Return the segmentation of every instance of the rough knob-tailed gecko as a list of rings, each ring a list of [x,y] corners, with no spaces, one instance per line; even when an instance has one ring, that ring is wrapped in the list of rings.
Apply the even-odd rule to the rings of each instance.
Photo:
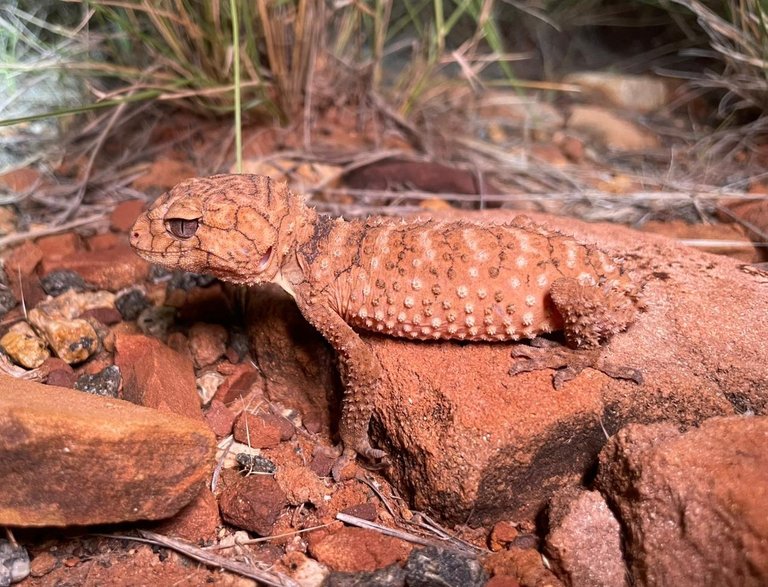
[[[154,263],[195,272],[208,272],[228,282],[251,285],[273,281],[293,296],[302,314],[329,342],[337,353],[345,392],[339,430],[346,458],[359,454],[372,459],[384,458],[385,452],[370,446],[368,428],[381,369],[377,357],[356,331],[368,331],[394,337],[420,340],[515,341],[562,330],[568,348],[540,348],[514,344],[516,361],[509,373],[545,368],[560,368],[555,377],[556,386],[590,365],[614,377],[642,380],[637,370],[608,365],[600,359],[600,345],[632,323],[639,309],[638,289],[619,263],[600,250],[520,216],[505,224],[452,221],[375,218],[348,221],[320,215],[283,184],[258,175],[221,175],[184,181],[159,198],[133,227],[131,243],[142,257]]]

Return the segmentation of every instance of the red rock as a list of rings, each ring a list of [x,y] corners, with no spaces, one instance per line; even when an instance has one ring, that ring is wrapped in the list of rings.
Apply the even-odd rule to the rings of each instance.
[[[235,366],[235,369],[219,387],[216,392],[215,398],[228,406],[237,399],[248,397],[255,388],[261,391],[261,385],[264,379],[259,372],[250,363],[243,363]]]
[[[412,549],[412,545],[402,540],[373,531],[359,528],[345,527],[338,531],[327,535],[318,540],[312,540],[312,534],[309,538],[309,552],[315,559],[336,571],[351,572],[373,571],[395,563],[401,563],[406,560]]]
[[[106,326],[112,326],[122,321],[122,316],[118,310],[112,307],[106,307],[102,308],[96,308],[88,309],[78,317],[82,319],[92,318]]]
[[[751,239],[756,243],[765,243],[765,234],[768,234],[768,200],[764,199],[751,200],[739,199],[720,199],[718,203],[718,216],[725,222],[736,220],[740,222]],[[764,247],[757,247],[760,254],[760,260],[764,261],[768,260],[768,250]],[[750,187],[750,193],[764,193],[765,187],[761,185]]]
[[[117,234],[108,232],[106,233],[97,234],[89,238],[87,242],[88,249],[92,251],[103,251],[112,249],[124,244],[125,244],[126,239]]]
[[[276,473],[275,478],[281,488],[285,492],[289,505],[298,506],[309,502],[316,507],[323,505],[326,495],[330,493],[327,488],[325,483],[314,474],[308,467],[283,464]]]
[[[519,581],[515,578],[511,576],[507,575],[501,575],[490,578],[484,587],[520,587]]]
[[[49,551],[43,551],[32,559],[30,566],[30,575],[35,578],[44,576],[54,570],[58,562],[56,557]]]
[[[43,375],[46,384],[54,386],[72,388],[77,377],[72,367],[61,359],[52,357],[48,359],[41,365],[40,370]]]
[[[512,578],[518,581],[520,585],[529,586],[563,587],[564,585],[554,574],[545,567],[541,554],[534,548],[514,548],[493,553],[483,559],[483,566],[494,577]]]
[[[0,477],[3,481],[3,489],[0,493],[0,525],[32,527],[100,524],[163,518],[173,515],[194,498],[208,477],[213,464],[215,439],[206,426],[188,419],[160,413],[124,402],[0,375],[0,455]]]
[[[27,241],[13,249],[4,256],[4,267],[7,276],[11,282],[17,281],[20,274],[23,277],[31,275],[44,256],[41,249],[33,241]]]
[[[579,164],[583,162],[586,156],[584,144],[581,140],[575,137],[566,135],[562,139],[559,146],[564,156],[573,163]]]
[[[219,496],[219,505],[222,517],[226,522],[262,536],[267,536],[271,534],[273,526],[287,504],[286,497],[273,477],[262,475],[254,475],[246,477],[242,477],[230,470],[224,470],[228,478]],[[236,476],[234,480],[232,473]]]
[[[185,416],[198,420],[202,419],[199,397],[197,393],[193,365],[189,360],[153,338],[142,335],[134,335],[119,333],[115,334],[115,363],[120,369],[123,381],[123,398],[134,403]]]
[[[598,485],[616,513],[624,530],[624,545],[634,584],[687,586],[705,583],[715,585],[768,585],[768,515],[768,417],[731,417],[710,419],[697,428],[680,435],[673,424],[631,425],[618,432],[601,452]]]
[[[48,236],[38,238],[35,243],[41,250],[43,257],[48,258],[57,258],[74,253],[82,249],[82,245],[81,240],[78,234],[73,232],[69,232],[61,234]]]
[[[37,182],[41,180],[41,175],[37,170],[30,168],[19,168],[7,172],[0,175],[0,185],[2,185],[12,192],[20,193],[31,189]]]
[[[125,244],[108,250],[79,252],[56,259],[44,259],[42,265],[44,275],[56,269],[68,269],[79,273],[85,281],[94,285],[98,288],[114,292],[144,280],[148,277],[149,269],[149,264],[135,254],[129,245]]]
[[[115,231],[120,232],[128,232],[131,228],[140,214],[143,210],[145,206],[145,201],[137,199],[123,201],[117,204],[110,215],[110,228]]]
[[[223,437],[227,436],[232,432],[232,428],[235,420],[235,415],[233,411],[226,407],[226,405],[219,400],[213,399],[208,408],[204,413],[204,417],[209,426],[217,437]]]
[[[251,291],[247,301],[246,316],[250,346],[255,352],[254,358],[260,372],[266,376],[264,387],[271,401],[300,412],[305,426],[310,431],[329,431],[330,426],[327,397],[340,397],[336,360],[327,343],[319,334],[299,313],[294,301],[276,286],[258,287]]]
[[[70,557],[77,565],[70,569],[62,565],[55,569],[38,582],[25,582],[24,587],[46,587],[50,585],[75,585],[87,587],[104,586],[114,587],[155,586],[169,586],[186,587],[206,585],[235,585],[237,581],[228,582],[228,575],[218,570],[208,569],[201,565],[190,566],[189,560],[184,557],[168,554],[167,550],[136,543],[123,547],[116,547],[114,541],[91,538],[89,542],[97,542],[92,555],[90,549],[77,548],[83,553],[82,558]]]
[[[331,474],[331,470],[336,460],[333,456],[322,451],[316,451],[309,466],[314,473],[320,477],[329,477]]]
[[[189,163],[180,161],[166,157],[159,157],[153,161],[150,167],[145,175],[139,177],[133,182],[132,187],[140,192],[146,192],[152,189],[163,191],[172,187],[183,180],[198,175],[197,169]]]
[[[20,282],[17,275],[8,275],[10,288],[15,298],[20,302],[23,298],[26,309],[33,308],[43,301],[48,297],[41,285],[40,280],[37,275],[22,276]],[[12,317],[8,313],[4,318],[8,320]],[[16,309],[21,308],[17,304]]]
[[[571,488],[558,493],[551,502],[549,508],[549,532],[546,542],[546,551],[556,573],[567,585],[594,585],[617,586],[627,585],[626,567],[622,552],[621,530],[618,522],[599,493]]]
[[[193,501],[180,510],[176,515],[154,528],[154,532],[196,543],[213,541],[216,537],[218,528],[222,523],[219,513],[218,504],[215,497],[208,487],[203,487]]]
[[[487,186],[483,189],[479,184],[481,180],[474,172],[447,166],[440,163],[433,162],[387,159],[356,168],[345,175],[344,180],[345,184],[352,188],[374,190],[388,189],[393,186],[411,186],[415,189],[427,192],[470,194],[488,193]]]
[[[516,540],[520,534],[520,533],[516,526],[510,522],[503,520],[496,523],[492,529],[489,542],[492,551],[498,551],[506,548]]]
[[[739,225],[733,223],[727,224],[723,223],[717,224],[690,224],[680,220],[669,220],[664,222],[658,221],[651,221],[644,224],[641,230],[682,240],[697,239],[712,241],[707,247],[697,247],[697,249],[715,254],[727,255],[751,263],[760,261],[761,257],[760,247],[756,247],[745,234]],[[717,244],[718,241],[727,242],[725,246]]]
[[[375,505],[369,502],[362,503],[350,506],[342,510],[341,513],[369,521],[375,521],[379,515]]]
[[[200,368],[213,364],[217,360],[225,354],[228,337],[227,330],[222,326],[218,324],[196,323],[189,329],[189,347],[196,366]]]
[[[168,337],[166,342],[167,346],[176,352],[187,358],[191,361],[193,360],[191,352],[189,348],[189,343],[187,338],[182,332],[173,332]]]
[[[271,414],[251,414],[247,412],[242,412],[236,419],[233,433],[236,440],[254,448],[272,448],[277,446],[281,441],[283,434],[283,426],[278,417]]]

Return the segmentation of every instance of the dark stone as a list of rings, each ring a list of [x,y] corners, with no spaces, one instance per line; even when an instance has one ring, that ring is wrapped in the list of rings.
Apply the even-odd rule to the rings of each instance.
[[[168,281],[171,279],[173,272],[165,267],[160,265],[151,265],[148,279],[153,283],[159,283],[164,281]]]
[[[2,316],[12,309],[17,305],[17,301],[15,297],[10,289],[6,289],[2,286],[0,286],[0,316]]]
[[[232,363],[240,363],[249,352],[249,346],[248,337],[243,331],[235,331],[230,334],[230,339],[228,351],[228,357]],[[230,359],[229,351],[233,351],[233,355]]]
[[[144,292],[139,289],[131,289],[116,298],[115,305],[125,321],[132,321],[137,319],[143,310],[151,306],[151,302]]]
[[[74,384],[75,389],[88,393],[100,396],[117,398],[121,379],[119,367],[112,365],[95,374],[88,374],[80,376]]]
[[[394,564],[372,572],[333,572],[326,578],[322,584],[323,587],[400,587],[405,585],[405,581],[406,571],[396,564]]]
[[[77,292],[81,292],[86,289],[86,285],[83,279],[76,271],[65,269],[52,271],[39,280],[43,289],[50,296],[56,297],[71,289]]]
[[[467,555],[452,550],[431,546],[421,549],[412,551],[405,565],[406,583],[407,587],[432,587],[436,585],[460,585],[464,587],[482,587],[488,578],[478,560]]]
[[[168,285],[168,289],[181,289],[185,291],[189,291],[197,287],[202,288],[210,286],[216,279],[213,275],[195,273],[175,271],[172,275]]]

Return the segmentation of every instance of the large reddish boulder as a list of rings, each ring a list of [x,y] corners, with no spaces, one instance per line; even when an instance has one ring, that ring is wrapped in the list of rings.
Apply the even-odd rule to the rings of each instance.
[[[171,516],[196,497],[209,475],[214,463],[215,438],[204,423],[142,407],[124,401],[103,398],[82,392],[16,379],[0,374],[0,476],[3,486],[0,496],[0,526],[70,526],[161,519]]]
[[[632,425],[619,432],[601,452],[598,485],[618,515],[624,532],[625,551],[635,585],[674,585],[678,587],[709,585],[755,586],[768,584],[768,417],[732,417],[710,419],[700,427],[682,434],[672,424]]]

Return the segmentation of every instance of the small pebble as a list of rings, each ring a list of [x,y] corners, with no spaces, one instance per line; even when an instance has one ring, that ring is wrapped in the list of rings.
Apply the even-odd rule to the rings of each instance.
[[[274,474],[277,470],[276,465],[270,460],[258,455],[243,453],[239,453],[235,456],[237,461],[243,471],[249,474]]]
[[[10,357],[13,362],[28,369],[34,369],[42,365],[44,361],[50,357],[50,353],[46,342],[37,335],[27,322],[19,322],[11,327],[7,333],[0,338],[0,346],[5,353]]]
[[[117,398],[121,378],[119,369],[116,365],[112,365],[95,374],[86,374],[79,377],[74,384],[75,389],[88,393],[100,396]]]
[[[29,312],[28,317],[29,321],[38,331],[43,333],[48,343],[58,357],[70,364],[83,362],[102,348],[99,338],[91,323],[81,319],[67,320],[61,320],[53,319],[37,308]]]
[[[55,569],[57,562],[56,557],[49,551],[44,551],[37,555],[31,562],[31,575],[34,577],[41,577],[49,573]]]
[[[152,306],[152,304],[150,300],[143,291],[137,288],[132,288],[119,294],[115,301],[115,305],[125,321],[130,321],[136,320],[144,310]]]
[[[30,561],[29,556],[25,548],[21,545],[12,543],[4,539],[0,539],[0,585],[4,586],[19,582],[26,578],[30,572]]]
[[[206,406],[210,403],[220,385],[224,382],[225,378],[224,376],[214,371],[209,371],[198,377],[196,381],[198,393],[201,399],[202,406]]]
[[[80,293],[86,289],[86,285],[82,277],[74,271],[70,270],[54,270],[43,277],[40,281],[43,290],[50,296],[56,297],[69,290],[73,290]]]

